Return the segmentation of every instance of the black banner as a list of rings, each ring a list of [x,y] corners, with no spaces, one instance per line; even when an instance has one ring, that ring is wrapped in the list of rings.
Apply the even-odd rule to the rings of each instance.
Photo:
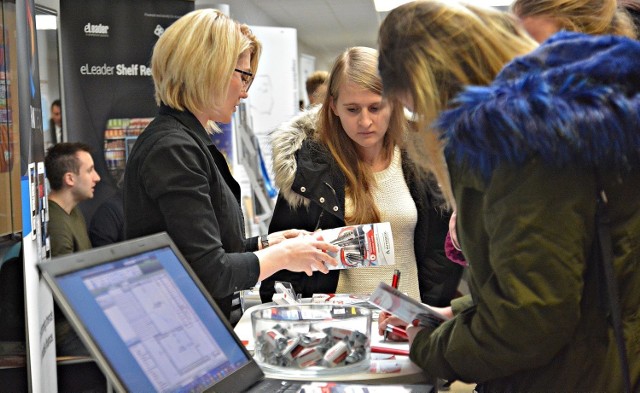
[[[114,191],[118,172],[110,169],[123,166],[130,145],[123,135],[122,142],[114,141],[114,148],[107,148],[108,162],[105,158],[105,131],[114,126],[126,136],[124,129],[131,119],[152,118],[157,112],[150,66],[150,60],[154,44],[165,29],[181,16],[195,9],[192,0],[60,0],[60,20],[64,126],[68,141],[86,143],[93,147],[96,169],[103,180],[97,185],[94,199],[80,205],[88,221],[98,205]]]

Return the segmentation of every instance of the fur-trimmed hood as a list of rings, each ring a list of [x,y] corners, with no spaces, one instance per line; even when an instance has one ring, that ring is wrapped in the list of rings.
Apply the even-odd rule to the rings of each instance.
[[[556,35],[530,54],[517,58],[506,66],[490,86],[467,88],[454,102],[455,108],[444,112],[435,124],[447,140],[446,154],[456,163],[468,165],[477,169],[484,179],[488,179],[496,166],[503,163],[520,165],[536,154],[546,163],[560,167],[572,162],[589,167],[613,168],[623,170],[637,170],[640,166],[640,42],[621,37],[607,36],[588,36],[583,34],[562,32]]]
[[[311,140],[316,132],[316,123],[320,105],[317,105],[296,116],[291,120],[284,123],[270,133],[272,152],[272,166],[274,174],[274,181],[281,194],[293,208],[302,205],[308,205],[309,201],[308,199],[292,191],[292,185],[294,181],[297,169],[296,153],[300,150],[304,141],[308,139]]]

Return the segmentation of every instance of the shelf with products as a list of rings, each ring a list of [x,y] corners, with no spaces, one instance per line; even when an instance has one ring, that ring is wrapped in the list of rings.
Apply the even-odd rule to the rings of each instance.
[[[21,232],[23,227],[21,205],[21,194],[20,182],[22,169],[20,163],[20,142],[21,136],[18,122],[12,120],[18,117],[20,107],[18,103],[17,63],[15,33],[15,16],[13,12],[5,9],[3,19],[0,25],[0,235],[7,235]],[[23,152],[25,159],[28,152]]]
[[[127,159],[136,139],[144,130],[153,118],[113,118],[108,119],[104,133],[104,153],[108,171],[113,177],[117,181],[124,171]]]

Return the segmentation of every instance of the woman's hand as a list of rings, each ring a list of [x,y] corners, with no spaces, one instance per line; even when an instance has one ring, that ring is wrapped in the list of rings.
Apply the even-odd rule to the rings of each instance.
[[[402,328],[404,329],[408,323],[386,312],[380,311],[378,319],[378,327],[380,336],[384,334],[388,325]],[[386,337],[387,340],[394,341],[406,341],[407,339],[393,333],[389,332]]]
[[[295,238],[299,236],[306,235],[312,235],[312,232],[304,230],[296,229],[290,229],[268,234],[268,239],[270,247],[271,246],[278,244],[287,239]]]
[[[295,272],[305,272],[310,277],[314,271],[320,271],[325,274],[329,271],[328,266],[337,266],[337,261],[330,255],[326,252],[338,253],[339,247],[319,239],[319,236],[315,234],[309,235],[300,235],[291,238],[283,239],[278,244],[255,252],[259,259],[260,263],[260,271],[259,280],[263,280],[278,271],[286,269]]]
[[[422,326],[409,325],[406,329],[407,334],[409,343],[411,345],[414,339],[419,332],[425,328]]]
[[[391,324],[391,325],[404,328],[407,334],[408,338],[404,338],[396,335],[392,333],[388,333],[387,339],[394,341],[407,341],[408,339],[410,345],[411,345],[415,337],[424,327],[420,326],[416,326],[412,324],[408,324],[404,321],[385,312],[380,312],[378,322],[379,334],[383,336],[386,329],[387,325]]]
[[[378,330],[380,335],[384,335],[385,332],[388,325],[404,328],[407,334],[409,343],[411,344],[416,335],[425,327],[410,324],[386,312],[380,311],[378,319]],[[452,308],[450,307],[430,307],[435,311],[439,313],[448,320],[449,319],[453,318]],[[402,337],[392,333],[388,333],[387,340],[394,341],[407,341],[407,338]]]
[[[452,308],[451,306],[445,307],[434,307],[430,306],[430,308],[439,313],[448,320],[453,318],[453,313]]]
[[[326,274],[329,270],[327,266],[337,266],[337,261],[325,251],[338,252],[339,247],[327,242],[321,240],[317,240],[314,236],[310,236],[300,236],[295,238],[287,239],[281,242],[280,245],[285,251],[287,258],[282,260],[289,260],[282,267],[295,272],[300,272],[304,271],[307,275],[311,276],[314,271],[320,271]]]

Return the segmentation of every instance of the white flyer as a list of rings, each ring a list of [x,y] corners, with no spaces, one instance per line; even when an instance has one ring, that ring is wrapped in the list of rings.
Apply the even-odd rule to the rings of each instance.
[[[393,238],[390,225],[387,221],[383,223],[365,224],[348,226],[326,230],[322,230],[321,235],[324,240],[340,247],[340,250],[336,253],[328,253],[338,261],[338,266],[327,266],[331,269],[345,269],[365,267],[375,267],[395,264]]]
[[[447,318],[429,306],[413,299],[394,288],[381,281],[379,285],[370,296],[369,302],[382,310],[394,315],[407,323],[411,323],[415,320],[421,320],[433,319],[444,322]]]

